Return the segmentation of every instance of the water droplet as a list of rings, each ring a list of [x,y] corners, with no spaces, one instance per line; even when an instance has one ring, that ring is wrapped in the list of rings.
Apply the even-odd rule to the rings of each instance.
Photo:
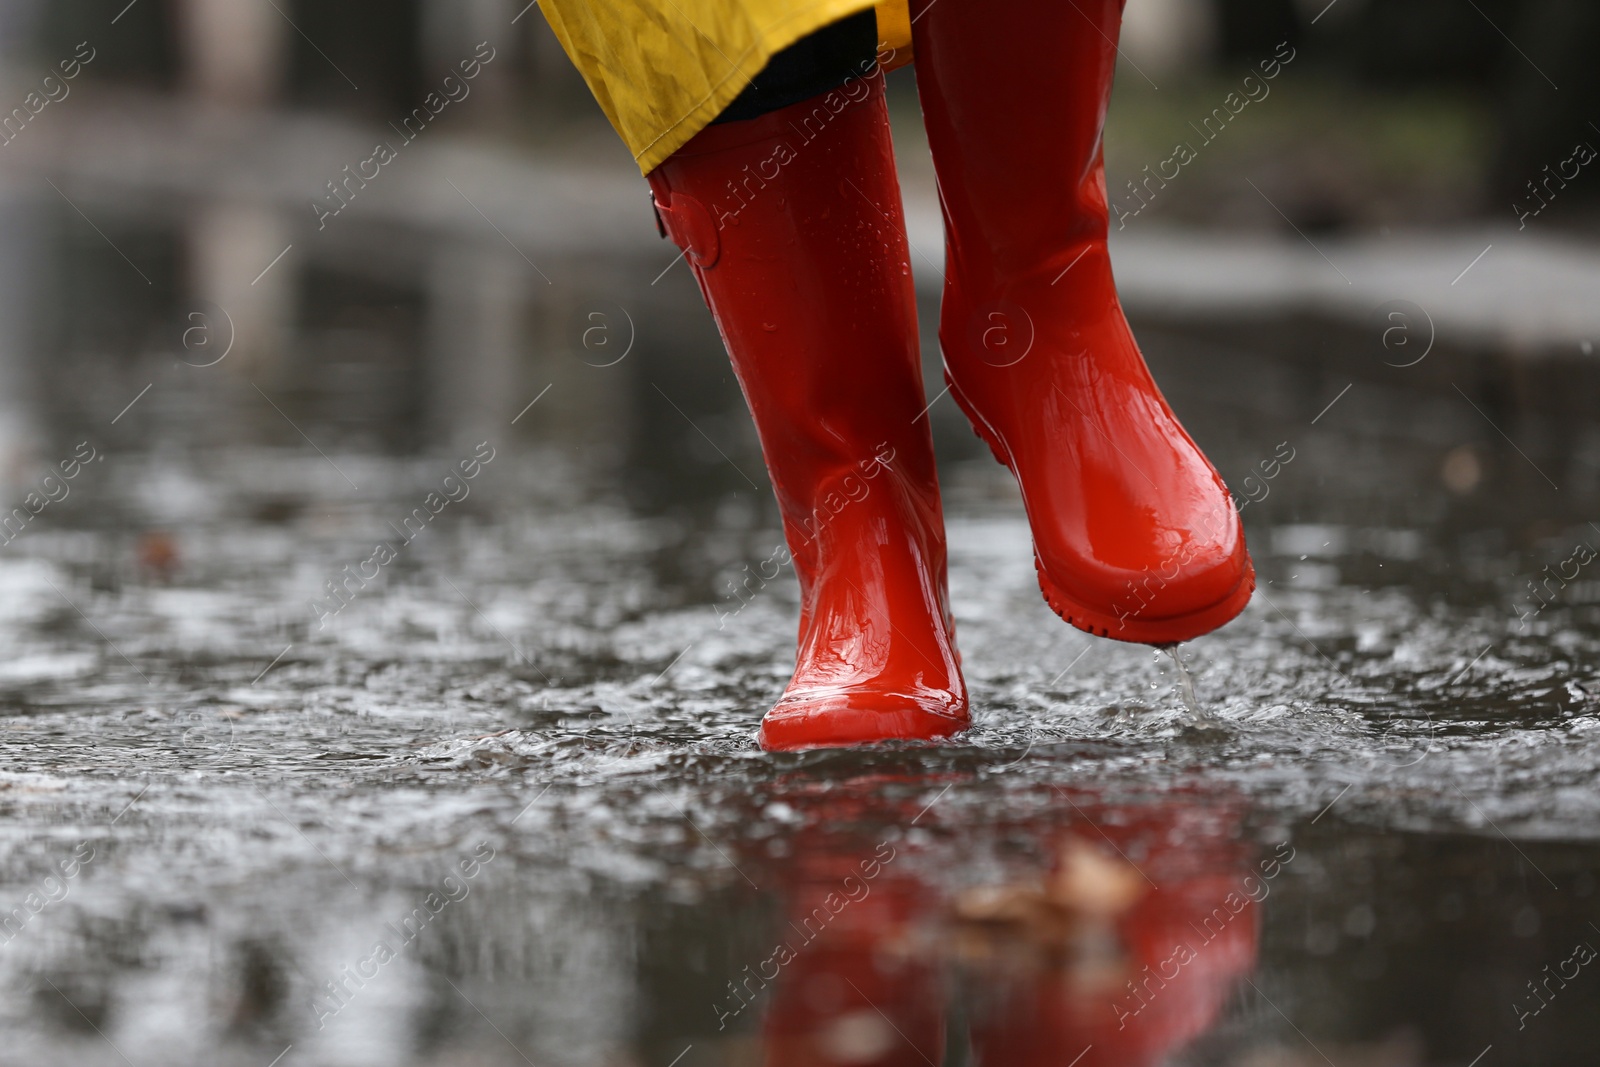
[[[1207,722],[1211,717],[1200,706],[1197,699],[1192,678],[1177,651],[1177,645],[1162,648],[1171,658],[1177,670],[1179,694],[1194,720],[1198,722]]]

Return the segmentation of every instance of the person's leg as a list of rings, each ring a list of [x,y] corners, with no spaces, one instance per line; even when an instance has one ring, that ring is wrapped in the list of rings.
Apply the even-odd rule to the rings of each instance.
[[[948,735],[967,727],[968,711],[947,602],[944,529],[921,378],[912,281],[880,75],[858,77],[829,93],[751,119],[710,125],[648,176],[665,229],[682,248],[718,325],[756,424],[802,593],[798,663],[785,695],[763,721],[762,744],[773,749]]]
[[[1106,244],[1108,214],[1100,145],[1123,6],[1120,0],[913,0],[914,40],[919,87],[946,220],[947,274],[940,334],[952,394],[1000,460],[1018,476],[1032,527],[1041,587],[1055,611],[1080,630],[1125,640],[1164,644],[1191,638],[1230,621],[1245,605],[1255,585],[1240,523],[1220,478],[1174,417],[1148,373],[1117,300]]]

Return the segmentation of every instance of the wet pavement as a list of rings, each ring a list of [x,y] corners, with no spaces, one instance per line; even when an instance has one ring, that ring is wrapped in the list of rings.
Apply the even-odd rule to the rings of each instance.
[[[1592,366],[1438,342],[1411,310],[1358,324],[1289,316],[1228,322],[1150,316],[1138,324],[1160,382],[1239,496],[1262,587],[1237,623],[1181,648],[1201,711],[1188,709],[1170,659],[1067,629],[1041,602],[1017,494],[942,398],[930,410],[945,470],[953,597],[976,727],[952,744],[767,756],[752,735],[791,670],[797,595],[787,572],[767,578],[779,533],[747,418],[686,272],[659,262],[545,264],[561,285],[530,299],[530,356],[509,368],[407,349],[418,330],[441,330],[392,261],[302,276],[297,356],[283,363],[207,362],[153,238],[109,230],[161,283],[135,301],[106,249],[65,241],[42,361],[29,371],[28,457],[10,473],[12,500],[47,499],[0,549],[1,1063],[674,1065],[827,1064],[1557,1065],[1593,1062],[1600,917],[1600,582],[1589,566],[1600,543],[1600,438]]]

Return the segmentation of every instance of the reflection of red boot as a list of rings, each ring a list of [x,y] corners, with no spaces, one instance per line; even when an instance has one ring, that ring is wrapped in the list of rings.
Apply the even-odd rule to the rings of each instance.
[[[784,933],[794,955],[780,973],[763,1027],[767,1067],[919,1067],[943,1061],[944,1001],[937,968],[928,961],[894,951],[895,942],[909,942],[908,927],[924,903],[924,887],[901,873],[886,871],[870,882],[856,874],[848,891],[841,881],[813,881],[791,888],[790,918]]]
[[[1239,879],[1215,876],[1187,884],[1163,883],[1161,891],[1148,894],[1115,926],[1124,958],[1117,972],[1120,982],[1084,980],[1084,975],[1056,969],[1025,980],[995,981],[989,992],[1001,1003],[986,1017],[974,1021],[972,1044],[982,1067],[1051,1067],[1072,1062],[1077,1067],[1146,1067],[1162,1061],[1213,1026],[1240,978],[1250,972],[1256,956],[1258,917],[1253,910],[1234,916],[1222,903]],[[1219,909],[1228,922],[1213,917]]]
[[[889,842],[926,804],[926,793],[907,779],[887,774],[832,781],[787,780],[774,792],[806,822],[792,834],[788,859],[762,862],[762,884],[781,885],[785,920],[778,930],[777,967],[767,964],[762,973],[777,973],[762,1027],[766,1064],[770,1067],[917,1067],[943,1062],[944,1000],[939,960],[918,951],[920,933],[937,913],[938,897],[912,870],[913,858],[905,841]]]
[[[1068,623],[1101,636],[1159,644],[1189,639],[1222,625],[1242,610],[1255,585],[1241,526],[1220,478],[1174,417],[1150,376],[1117,301],[1106,244],[1108,212],[1100,145],[1123,7],[1120,0],[916,0],[914,26],[919,88],[942,197],[949,254],[940,335],[952,394],[997,455],[1018,477],[1032,527],[1040,582],[1048,602]]]
[[[943,520],[927,421],[917,419],[924,405],[908,255],[880,79],[857,83],[872,92],[835,114],[808,101],[755,119],[707,127],[649,176],[660,216],[688,258],[724,339],[755,421],[803,594],[798,661],[793,681],[761,727],[764,748],[783,749],[950,735],[968,726],[968,712],[947,603]]]
[[[1094,810],[1089,815],[1116,844],[1116,851],[1106,849],[1100,831],[1081,825],[1057,847],[1058,865],[1041,893],[1005,895],[994,890],[966,903],[967,936],[974,934],[974,917],[987,925],[988,953],[978,953],[985,1002],[972,1012],[972,1041],[977,1063],[986,1067],[1144,1067],[1159,1063],[1214,1025],[1240,978],[1249,973],[1256,959],[1259,915],[1247,892],[1265,899],[1266,883],[1254,875],[1235,837],[1238,822],[1223,809],[1156,806]],[[996,966],[996,962],[1021,956],[1025,965]],[[1136,868],[1124,856],[1140,856]]]

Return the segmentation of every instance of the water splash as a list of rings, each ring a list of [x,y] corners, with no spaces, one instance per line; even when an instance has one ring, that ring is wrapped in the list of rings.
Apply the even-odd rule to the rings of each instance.
[[[1216,720],[1198,701],[1192,676],[1178,652],[1178,644],[1159,647],[1157,654],[1164,652],[1170,657],[1176,669],[1178,678],[1177,685],[1178,693],[1195,723],[1201,725],[1214,725]]]

